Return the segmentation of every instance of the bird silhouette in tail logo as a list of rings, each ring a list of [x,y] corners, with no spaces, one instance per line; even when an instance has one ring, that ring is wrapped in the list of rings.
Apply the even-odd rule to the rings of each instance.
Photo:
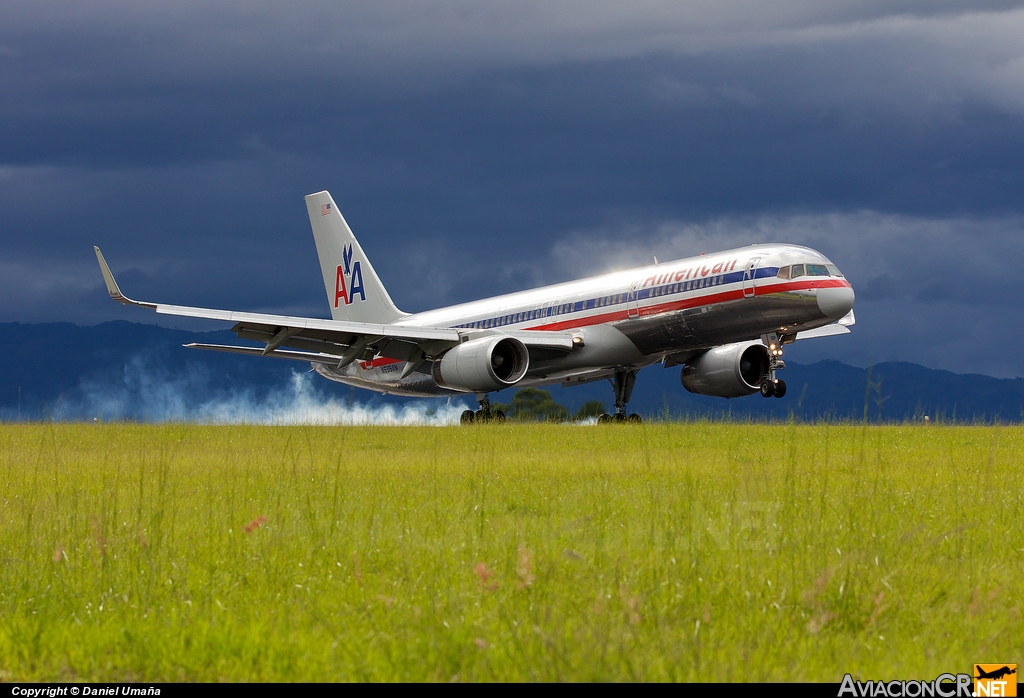
[[[357,295],[362,302],[366,300],[360,261],[353,259],[352,244],[344,246],[343,253],[343,265],[337,265],[334,307],[338,309],[339,303],[343,301],[345,305],[350,305]]]

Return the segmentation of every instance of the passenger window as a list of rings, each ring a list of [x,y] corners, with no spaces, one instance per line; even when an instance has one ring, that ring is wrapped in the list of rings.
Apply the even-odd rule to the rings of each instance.
[[[790,274],[791,268],[787,266],[788,267],[783,267],[779,269],[778,275],[777,275],[779,279],[790,279]]]
[[[804,275],[804,265],[800,264],[792,265],[792,278],[797,278]]]

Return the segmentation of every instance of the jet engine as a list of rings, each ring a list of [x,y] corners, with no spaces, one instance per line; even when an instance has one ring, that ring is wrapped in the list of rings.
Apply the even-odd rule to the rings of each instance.
[[[447,351],[439,360],[433,363],[432,378],[441,387],[464,392],[481,393],[502,389],[513,385],[523,378],[529,366],[529,354],[525,345],[513,337],[491,336],[462,343]]]
[[[682,384],[689,392],[711,396],[728,398],[745,396],[759,391],[760,385],[768,379],[770,371],[770,360],[767,347],[759,341],[750,341],[725,345],[713,348],[691,360],[683,369],[681,375]]]

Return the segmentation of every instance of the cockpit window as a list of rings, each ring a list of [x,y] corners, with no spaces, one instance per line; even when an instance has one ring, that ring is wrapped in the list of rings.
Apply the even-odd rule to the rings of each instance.
[[[802,276],[833,276],[843,278],[843,275],[834,264],[796,264],[789,267],[783,267],[779,269],[778,278],[783,279],[795,279]]]

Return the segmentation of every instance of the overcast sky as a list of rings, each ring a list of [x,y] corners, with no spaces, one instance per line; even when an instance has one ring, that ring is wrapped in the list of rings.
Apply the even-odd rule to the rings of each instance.
[[[858,295],[853,335],[798,343],[786,356],[797,362],[834,358],[860,365],[898,359],[961,372],[1024,377],[1024,2],[861,1],[633,2],[176,2],[50,2],[7,0],[0,34],[0,321],[169,321],[108,301],[90,246],[101,245],[126,294],[146,300],[325,317],[329,314],[302,196],[325,188],[331,191],[399,308],[414,311],[633,265],[757,242],[786,241],[810,245],[830,257],[850,278]]]

